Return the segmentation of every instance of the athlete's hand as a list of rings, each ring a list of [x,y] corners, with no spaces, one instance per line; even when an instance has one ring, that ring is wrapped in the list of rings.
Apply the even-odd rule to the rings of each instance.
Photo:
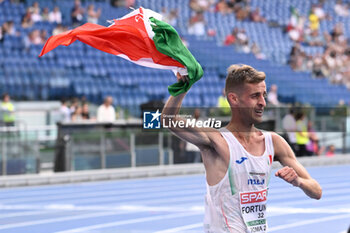
[[[188,82],[189,80],[188,81],[188,76],[187,75],[181,76],[183,75],[180,75],[179,71],[177,74],[177,81],[180,82],[180,81],[184,82]]]
[[[286,166],[282,168],[275,173],[275,176],[279,177],[287,182],[292,184],[294,186],[299,187],[300,185],[300,178],[294,169],[290,167]]]

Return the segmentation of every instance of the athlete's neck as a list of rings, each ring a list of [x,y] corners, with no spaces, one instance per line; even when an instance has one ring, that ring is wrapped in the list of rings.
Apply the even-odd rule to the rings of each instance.
[[[232,132],[235,136],[236,137],[241,139],[245,141],[245,142],[249,142],[251,137],[253,134],[254,133],[258,131],[255,127],[254,124],[249,125],[239,124],[236,123],[231,121],[226,127],[228,130]]]

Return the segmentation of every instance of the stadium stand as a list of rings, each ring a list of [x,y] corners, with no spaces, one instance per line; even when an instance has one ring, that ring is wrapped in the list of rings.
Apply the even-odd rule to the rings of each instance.
[[[205,71],[204,78],[193,87],[184,102],[184,106],[206,106],[211,107],[216,106],[217,99],[220,95],[225,82],[224,77],[227,66],[233,63],[245,63],[264,71],[268,77],[267,82],[268,88],[273,84],[278,84],[280,101],[284,103],[293,103],[297,102],[320,107],[325,106],[335,106],[342,98],[346,103],[350,103],[350,93],[344,85],[333,85],[326,78],[320,79],[314,79],[310,72],[295,72],[286,64],[293,44],[292,40],[283,31],[283,26],[287,24],[290,17],[289,7],[296,7],[301,14],[307,15],[312,4],[319,2],[315,0],[305,2],[301,0],[287,1],[280,1],[276,0],[268,1],[252,0],[250,4],[252,9],[259,7],[262,15],[270,22],[280,25],[273,27],[266,23],[259,23],[248,21],[238,21],[232,13],[224,15],[218,12],[209,11],[204,13],[206,24],[206,30],[213,29],[214,35],[205,35],[200,37],[189,35],[187,29],[192,12],[188,0],[137,0],[135,7],[141,6],[160,12],[164,9],[177,9],[180,16],[177,20],[176,30],[188,41],[190,50],[202,65]],[[27,8],[33,4],[35,0],[28,0],[23,3],[12,3],[8,0],[0,2],[0,25],[8,21],[13,21],[16,29],[21,35],[4,35],[0,44],[0,91],[9,93],[14,99],[43,100],[59,99],[74,96],[79,97],[86,96],[87,100],[93,103],[99,104],[107,94],[114,97],[117,105],[128,110],[135,116],[139,115],[139,105],[150,100],[165,99],[168,95],[166,86],[172,84],[176,79],[170,79],[171,72],[140,67],[121,59],[94,49],[80,42],[76,42],[68,48],[60,47],[41,58],[37,58],[43,45],[31,45],[26,48],[24,42],[28,34],[35,30],[45,30],[50,37],[57,24],[46,22],[37,22],[30,28],[21,28],[21,19]],[[267,56],[267,60],[259,60],[252,54],[239,53],[232,47],[221,46],[224,40],[234,27],[245,29],[251,43],[257,43],[261,50]],[[84,1],[82,5],[85,9],[90,3],[103,10],[98,23],[107,26],[108,20],[120,17],[131,11],[126,8],[111,7],[109,3],[96,1],[92,2]],[[56,6],[60,8],[63,18],[63,25],[71,26],[71,10],[74,2],[68,0],[52,1],[38,1],[41,9],[48,7],[50,11]],[[321,21],[319,30],[330,32],[336,23],[341,22],[345,25],[350,25],[350,18],[340,17],[334,13],[332,2],[325,2],[324,9],[333,19]],[[303,45],[303,50],[308,54],[314,54],[323,52],[325,48],[319,46],[315,47]],[[346,29],[345,35],[350,36]],[[158,88],[153,88],[155,84]]]

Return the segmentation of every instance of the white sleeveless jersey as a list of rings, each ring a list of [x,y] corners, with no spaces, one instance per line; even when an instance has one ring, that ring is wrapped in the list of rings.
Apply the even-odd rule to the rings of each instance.
[[[227,172],[222,180],[217,184],[213,186],[207,185],[207,191],[205,203],[204,231],[208,233],[218,233],[222,232],[239,233],[262,233],[267,232],[266,213],[266,204],[267,190],[269,182],[272,162],[274,155],[274,151],[271,133],[267,132],[263,132],[265,139],[265,151],[262,156],[254,156],[247,152],[244,148],[229,130],[223,127],[220,131],[229,146],[230,156],[230,160]]]

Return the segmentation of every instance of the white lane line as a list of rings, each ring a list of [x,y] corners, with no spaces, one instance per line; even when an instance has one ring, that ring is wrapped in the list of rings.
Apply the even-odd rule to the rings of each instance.
[[[285,201],[280,203],[282,205],[294,206],[296,205],[308,203],[312,203],[321,202],[318,204],[324,204],[327,202],[342,201],[346,200],[350,200],[350,195],[343,193],[345,194],[341,196],[325,197],[321,199],[323,201],[312,200],[314,199],[308,199],[293,201],[294,200],[289,201]],[[272,198],[269,198],[268,200],[270,204],[276,200]],[[277,202],[273,204],[280,204]],[[326,204],[329,205],[331,204]]]
[[[81,215],[75,216],[70,216],[62,217],[56,218],[58,217],[53,217],[49,219],[45,219],[32,221],[23,222],[19,222],[11,224],[5,224],[0,226],[0,230],[16,228],[30,226],[44,224],[57,222],[61,222],[73,220],[89,218],[101,217],[104,216],[115,215],[126,214],[124,213],[108,212],[104,212],[102,213],[94,213]],[[125,212],[128,213],[130,212]]]
[[[270,216],[268,213],[268,217],[280,215],[291,214],[316,214],[314,213],[321,214],[339,214],[341,213],[346,214],[350,214],[350,208],[299,208],[287,207],[267,206],[267,212],[272,214]]]
[[[269,232],[277,231],[279,230],[288,229],[296,227],[301,226],[323,222],[335,220],[347,218],[350,218],[350,214],[345,214],[347,215],[340,215],[327,217],[310,220],[300,221],[295,223],[287,224],[286,224],[279,226],[269,228]]]
[[[52,204],[63,205],[82,205],[86,204],[95,205],[109,205],[123,205],[131,203],[136,204],[144,205],[148,205],[152,204],[155,205],[165,203],[178,203],[186,201],[199,201],[204,202],[204,193],[198,192],[200,193],[193,193],[193,195],[189,195],[183,196],[179,195],[174,197],[170,197],[166,196],[166,194],[159,195],[155,195],[152,197],[148,195],[147,194],[148,198],[144,199],[138,198],[140,199],[120,199],[112,197],[101,198],[97,200],[90,200],[92,199],[87,200],[85,199],[81,200],[77,200],[71,201],[67,200],[67,202],[51,202]],[[49,204],[51,203],[47,203],[45,204]]]
[[[187,225],[182,226],[168,229],[155,232],[153,233],[166,233],[183,232],[185,230],[187,230],[203,227],[203,222],[201,222],[199,223]]]
[[[38,215],[47,214],[56,214],[62,211],[46,210],[41,210],[39,211],[29,211],[19,212],[3,214],[0,214],[0,219],[7,218],[15,217],[26,216]]]
[[[299,197],[305,199],[307,199],[314,202],[317,202],[317,200],[308,199],[306,195],[298,190],[291,190],[290,192],[286,192],[278,194],[270,194],[269,192],[268,199],[268,200],[272,200],[276,201],[279,200],[283,200],[283,204],[285,201],[285,200],[292,199],[298,199]],[[344,189],[346,188],[342,189],[336,190],[331,190],[323,191],[323,196],[322,200],[328,200],[328,198],[332,198],[335,196],[339,197],[339,194],[344,194],[345,197],[346,195],[346,194],[350,193],[350,188]]]
[[[113,227],[124,225],[127,225],[136,223],[145,222],[168,219],[185,217],[197,215],[201,215],[203,213],[180,213],[182,214],[176,213],[178,214],[161,215],[150,217],[139,218],[114,222],[108,223],[99,224],[90,226],[72,229],[64,231],[56,232],[57,233],[68,233],[87,232],[93,230],[104,228]]]
[[[41,187],[36,187],[16,188],[12,188],[12,190],[2,190],[0,193],[0,198],[6,198],[6,196],[17,197],[36,197],[43,194],[47,195],[68,194],[80,194],[86,192],[90,192],[91,190],[103,192],[117,191],[126,190],[138,192],[141,189],[147,189],[151,190],[160,187],[176,187],[180,188],[184,186],[194,186],[200,184],[205,188],[205,180],[203,175],[203,179],[199,182],[195,179],[192,180],[186,179],[172,183],[165,180],[160,182],[155,182],[135,183],[118,183],[102,185],[98,184],[94,186],[87,186],[82,183],[78,183],[71,187],[65,187],[69,185],[62,185],[57,187],[47,186],[50,188],[46,190],[42,190]],[[18,192],[18,189],[21,189],[21,192]]]
[[[136,205],[129,205],[107,206],[92,205],[88,206],[62,205],[29,206],[15,206],[17,205],[0,206],[0,210],[21,210],[25,209],[32,210],[37,210],[38,214],[41,211],[47,211],[48,213],[58,211],[56,212],[73,211],[100,211],[120,213],[121,212],[125,213],[150,212],[168,212],[172,213],[189,211],[194,212],[204,213],[204,206],[200,204],[196,205],[192,204],[193,205],[176,205],[158,206]],[[267,210],[269,217],[280,215],[293,214],[303,213],[304,214],[312,214],[316,213],[321,214],[350,214],[350,207],[345,208],[334,208],[333,206],[329,206],[326,208],[303,208],[285,207],[281,207],[274,205],[268,205]],[[14,217],[17,213],[13,213]],[[1,215],[2,216],[7,216],[5,214]],[[33,213],[36,211],[32,211]],[[27,213],[23,212],[25,214]]]

